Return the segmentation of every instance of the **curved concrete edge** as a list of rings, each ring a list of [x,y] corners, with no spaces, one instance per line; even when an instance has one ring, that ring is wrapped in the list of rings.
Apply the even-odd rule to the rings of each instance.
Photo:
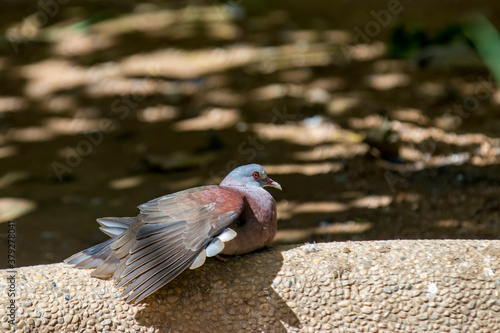
[[[90,278],[88,270],[77,270],[62,264],[45,265],[17,268],[14,274],[8,270],[0,270],[2,287],[0,316],[2,328],[22,332],[309,332],[411,332],[422,331],[445,332],[500,332],[500,241],[444,240],[400,240],[309,244],[298,246],[279,246],[248,255],[227,258],[226,262],[210,260],[198,270],[188,271],[140,304],[128,304],[118,297],[119,291],[113,286],[113,282]],[[15,316],[9,317],[11,304],[16,307]],[[15,296],[8,297],[9,288],[15,290]]]

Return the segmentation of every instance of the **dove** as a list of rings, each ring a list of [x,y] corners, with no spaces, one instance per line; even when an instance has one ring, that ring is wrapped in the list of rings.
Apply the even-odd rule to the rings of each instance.
[[[245,254],[265,247],[273,240],[277,231],[277,220],[276,203],[272,195],[263,187],[273,187],[281,190],[281,185],[267,176],[266,172],[262,166],[257,164],[250,164],[235,168],[224,178],[220,184],[196,187],[159,197],[139,206],[140,213],[135,217],[113,217],[99,218],[100,229],[111,238],[104,242],[77,253],[65,260],[66,263],[80,269],[93,269],[91,276],[103,279],[114,279],[118,288],[124,288],[121,297],[127,297],[127,302],[139,302],[170,282],[188,268],[195,269],[203,265],[206,259],[220,254],[229,255]]]

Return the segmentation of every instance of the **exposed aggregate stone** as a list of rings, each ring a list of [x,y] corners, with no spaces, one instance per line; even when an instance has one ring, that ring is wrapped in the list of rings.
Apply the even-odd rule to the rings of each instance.
[[[170,284],[139,304],[127,304],[119,296],[120,290],[116,289],[113,282],[91,278],[88,270],[77,270],[62,264],[44,265],[18,268],[16,276],[16,311],[15,325],[9,324],[5,305],[0,308],[1,328],[18,332],[309,332],[500,332],[500,241],[439,240],[405,241],[345,242],[317,244],[317,251],[309,251],[302,246],[280,246],[248,255],[228,258],[227,262],[211,260],[197,270],[185,272]],[[5,289],[7,270],[2,270],[0,282]],[[8,304],[7,294],[2,292],[0,298],[2,304]]]

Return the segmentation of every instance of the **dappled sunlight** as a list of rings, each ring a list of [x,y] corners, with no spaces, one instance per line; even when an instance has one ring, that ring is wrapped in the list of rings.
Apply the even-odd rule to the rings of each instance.
[[[327,107],[328,113],[334,116],[339,116],[344,114],[360,106],[361,102],[360,97],[354,96],[347,96],[343,94],[334,94],[332,98]]]
[[[407,109],[402,109],[394,110],[389,113],[391,118],[397,120],[407,122],[411,122],[419,125],[422,126],[428,125],[430,121],[428,117],[424,115],[423,111],[419,109],[413,109],[409,108]]]
[[[109,187],[116,190],[119,190],[131,188],[139,186],[144,180],[144,177],[138,176],[131,176],[133,177],[128,177],[119,179],[111,180],[113,181],[109,182]]]
[[[290,218],[294,215],[298,213],[309,213],[313,212],[328,213],[336,213],[345,211],[349,209],[349,205],[347,203],[337,202],[308,202],[302,203],[291,201],[284,200],[277,203],[278,214],[279,220],[285,220]]]
[[[235,109],[228,109],[214,108],[203,111],[198,117],[179,121],[174,125],[174,129],[178,131],[199,131],[211,129],[221,129],[231,127],[235,125],[241,119],[239,110]]]
[[[370,44],[360,44],[353,46],[349,49],[349,54],[352,59],[362,62],[369,61],[378,58],[386,53],[386,47],[384,43],[378,42]]]
[[[294,215],[301,213],[337,213],[347,211],[354,208],[358,208],[377,209],[389,206],[393,200],[391,196],[383,195],[372,195],[359,198],[354,198],[351,200],[347,200],[344,202],[333,201],[321,202],[304,202],[286,201],[278,202],[279,219],[288,219]]]
[[[11,157],[19,152],[19,148],[15,146],[2,146],[4,147],[0,147],[0,159],[3,158]]]
[[[361,234],[373,228],[373,223],[369,222],[360,222],[349,221],[345,222],[334,222],[314,228],[303,229],[284,229],[278,231],[273,243],[282,244],[292,244],[301,243],[321,237],[336,235],[346,235]]]
[[[168,91],[172,92],[178,90],[178,84],[166,82],[162,80],[151,78],[131,79],[119,77],[113,78],[105,78],[86,87],[85,90],[90,97],[100,97],[122,95],[128,94],[138,96],[149,96],[164,93]]]
[[[123,74],[134,76],[162,76],[180,79],[188,79],[214,72],[226,70],[247,64],[252,61],[256,60],[257,52],[255,48],[247,46],[235,46],[224,49],[220,48],[190,51],[168,49],[156,51],[145,54],[137,54],[124,59],[120,63],[120,68]],[[163,60],[168,58],[168,62]]]
[[[326,124],[315,127],[307,127],[302,124],[293,124],[277,125],[262,123],[257,123],[252,126],[252,128],[257,134],[257,135],[265,140],[285,140],[291,143],[306,145],[314,145],[332,141],[339,136],[340,129],[332,124]]]
[[[282,98],[289,94],[293,93],[293,87],[299,87],[299,91],[295,92],[301,94],[302,90],[301,86],[293,85],[289,85],[274,83],[276,84],[272,84],[257,88],[251,92],[251,97],[257,100],[270,100]]]
[[[348,120],[349,122],[349,126],[352,128],[359,130],[368,130],[374,128],[375,128],[380,125],[382,117],[378,114],[370,114],[370,115],[363,117],[352,117]]]
[[[373,74],[365,78],[367,85],[377,90],[387,90],[406,86],[410,83],[410,78],[408,74],[398,73],[386,73],[382,74]]]
[[[207,24],[206,31],[207,36],[215,40],[221,40],[230,41],[235,40],[242,35],[241,29],[235,25],[227,22],[216,22]]]
[[[334,222],[323,225],[315,229],[315,234],[319,236],[321,235],[336,234],[359,234],[367,231],[373,227],[373,223],[369,222],[363,222],[348,221],[344,222]]]
[[[178,108],[172,106],[166,105],[158,105],[153,107],[149,107],[138,111],[137,114],[137,119],[142,122],[151,123],[166,121],[171,121],[179,117],[180,112],[179,112]]]
[[[54,38],[53,50],[54,54],[66,57],[84,56],[92,54],[92,53],[107,49],[114,46],[115,42],[110,36],[89,34],[81,34],[81,32],[76,29],[67,28],[69,29],[63,29],[53,34],[52,38]]]
[[[339,91],[345,89],[347,83],[345,79],[341,77],[335,76],[331,76],[327,77],[318,78],[310,77],[311,81],[308,86],[311,88],[320,88],[331,92],[335,91]],[[306,72],[310,73],[310,71]]]
[[[46,119],[44,128],[50,133],[61,135],[65,135],[78,134],[84,132],[91,132],[99,128],[101,123],[101,119],[95,119],[73,118],[52,117]]]
[[[0,114],[6,112],[13,112],[25,110],[28,106],[28,102],[25,98],[18,96],[0,96]]]
[[[293,158],[302,161],[316,161],[330,159],[352,158],[358,155],[363,155],[367,153],[368,149],[367,145],[360,145],[353,142],[341,142],[333,144],[326,145],[328,144],[319,145],[308,151],[301,151],[293,153]]]
[[[460,225],[460,221],[458,220],[453,220],[447,219],[445,220],[441,220],[437,221],[436,226],[436,227],[443,228],[458,228]]]
[[[130,30],[146,32],[156,32],[161,29],[168,33],[169,28],[176,25],[185,24],[194,24],[202,22],[207,23],[216,23],[227,22],[233,20],[232,14],[229,8],[221,3],[208,6],[199,6],[193,5],[176,10],[168,9],[161,9],[153,4],[142,3],[137,5],[135,12],[95,24],[91,30],[93,33],[109,35],[116,35],[129,32]]]
[[[68,114],[72,115],[79,107],[78,102],[75,96],[67,95],[59,95],[57,96],[51,96],[50,98],[42,100],[40,107],[44,112],[52,114]]]
[[[372,195],[356,199],[351,202],[350,207],[375,209],[388,206],[392,203],[392,196],[384,195]]]
[[[102,127],[102,119],[69,118],[57,117],[52,117],[44,120],[42,125],[38,127],[28,126],[30,127],[11,128],[7,133],[7,139],[18,142],[31,142],[46,141],[54,139],[57,135],[72,135],[79,134],[83,132],[91,132]]]
[[[56,138],[57,134],[42,127],[28,126],[30,127],[18,128],[13,128],[8,131],[6,137],[9,141],[22,142],[35,142],[46,141]]]
[[[500,89],[496,89],[494,93],[493,94],[491,99],[492,99],[493,104],[498,105],[500,105]]]
[[[328,162],[324,163],[295,164],[271,165],[265,165],[266,171],[270,174],[301,174],[311,176],[317,174],[325,174],[339,171],[343,167],[342,163],[336,162]]]
[[[58,91],[74,88],[85,85],[92,82],[98,82],[106,78],[120,75],[118,66],[110,64],[107,65],[95,66],[89,69],[75,64],[67,60],[59,59],[51,59],[41,61],[37,63],[23,66],[20,70],[21,75],[28,79],[27,83],[24,90],[25,94],[34,99],[41,99]]]
[[[25,171],[22,171],[18,170],[16,171],[11,171],[6,173],[2,176],[0,178],[0,188],[7,188],[17,183],[30,180],[33,176],[31,174]]]
[[[465,146],[473,144],[479,145],[485,142],[492,144],[500,144],[500,140],[481,133],[471,133],[459,134],[445,131],[445,130],[435,127],[430,127],[423,130],[417,125],[405,122],[393,121],[393,129],[399,132],[402,139],[407,142],[417,143],[421,143],[427,140],[432,140],[436,144],[437,142],[464,147]]]
[[[37,207],[37,205],[34,201],[20,198],[4,197],[0,199],[0,223],[19,218],[34,211]]]

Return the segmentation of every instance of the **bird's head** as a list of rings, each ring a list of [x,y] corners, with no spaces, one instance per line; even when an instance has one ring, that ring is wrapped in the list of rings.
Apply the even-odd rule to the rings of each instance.
[[[221,185],[239,185],[250,186],[265,187],[267,186],[276,188],[282,190],[281,185],[277,182],[268,177],[265,170],[261,165],[257,164],[251,164],[238,167],[231,171],[221,183]]]

